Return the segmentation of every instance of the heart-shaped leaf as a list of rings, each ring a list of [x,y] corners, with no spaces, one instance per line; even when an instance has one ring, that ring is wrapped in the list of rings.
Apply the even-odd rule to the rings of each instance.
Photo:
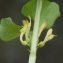
[[[19,36],[20,34],[20,30],[21,26],[16,25],[18,24],[13,23],[12,19],[10,18],[4,18],[1,20],[0,27],[0,39],[5,40],[3,41],[8,41],[13,39]]]

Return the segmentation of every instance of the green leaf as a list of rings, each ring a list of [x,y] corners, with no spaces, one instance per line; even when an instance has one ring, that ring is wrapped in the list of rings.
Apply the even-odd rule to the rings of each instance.
[[[57,18],[58,17],[60,16],[59,8],[58,4],[57,4],[54,2],[50,2],[47,0],[43,0],[42,11],[41,11],[40,24],[41,25],[43,21],[48,20],[46,28],[49,28],[53,26],[54,22]],[[30,15],[33,20],[34,20],[36,8],[36,4],[37,0],[30,0],[28,3],[23,6],[22,11],[23,15],[27,16]]]
[[[0,27],[0,39],[4,40],[5,41],[9,41],[19,36],[20,34],[20,29],[21,27],[14,23],[13,22],[11,18],[4,18],[1,20]]]

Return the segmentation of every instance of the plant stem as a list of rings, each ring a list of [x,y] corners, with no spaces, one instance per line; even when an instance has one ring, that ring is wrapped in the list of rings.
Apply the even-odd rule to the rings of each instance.
[[[39,24],[40,20],[40,15],[42,7],[42,0],[37,0],[36,10],[34,22],[34,26],[32,39],[31,45],[31,49],[29,57],[29,62],[27,63],[35,63],[36,59],[36,55],[37,45],[38,33]]]

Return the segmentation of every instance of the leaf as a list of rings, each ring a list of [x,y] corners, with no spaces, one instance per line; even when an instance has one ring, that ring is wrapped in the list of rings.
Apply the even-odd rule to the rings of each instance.
[[[54,2],[50,2],[47,0],[43,0],[42,9],[41,11],[40,24],[41,25],[43,21],[48,20],[46,28],[49,28],[53,26],[54,22],[57,18],[58,17],[60,16],[59,8],[58,4],[57,4]],[[30,15],[33,20],[34,20],[36,8],[36,4],[37,0],[30,0],[28,3],[23,6],[22,11],[23,15],[27,16]]]
[[[11,18],[4,18],[1,20],[0,27],[0,39],[4,40],[5,41],[9,41],[19,36],[20,34],[20,29],[21,27],[14,23],[13,22]]]

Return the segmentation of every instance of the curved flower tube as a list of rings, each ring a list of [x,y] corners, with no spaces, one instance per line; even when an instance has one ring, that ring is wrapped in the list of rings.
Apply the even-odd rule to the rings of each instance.
[[[29,43],[30,39],[28,36],[30,30],[31,24],[31,17],[29,15],[28,17],[30,21],[29,23],[28,20],[23,20],[22,22],[24,26],[23,27],[20,31],[21,32],[20,36],[20,40],[23,45],[28,45],[29,47],[28,41]],[[23,35],[25,35],[25,42],[23,39]]]

